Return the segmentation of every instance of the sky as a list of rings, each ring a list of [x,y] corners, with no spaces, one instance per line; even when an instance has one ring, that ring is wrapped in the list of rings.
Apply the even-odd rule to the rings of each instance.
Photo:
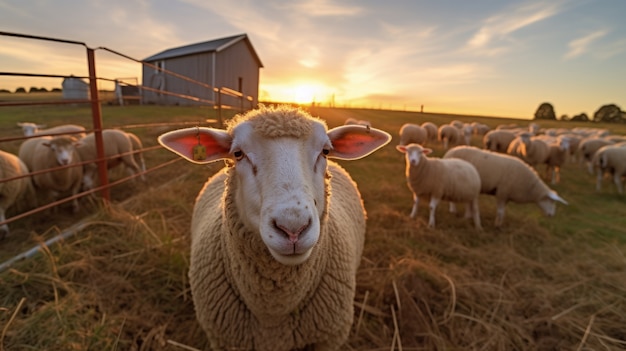
[[[557,116],[587,113],[590,117],[602,105],[613,103],[626,110],[626,0],[567,0],[533,1],[493,0],[386,0],[241,0],[4,0],[0,0],[0,31],[50,37],[84,42],[91,48],[104,47],[140,60],[166,49],[246,33],[264,65],[260,72],[259,100],[325,104],[333,98],[336,106],[376,108],[434,112],[521,118],[532,118],[539,105],[544,102],[553,104]],[[85,51],[83,47],[0,36],[0,72],[87,75]],[[110,78],[141,77],[140,66],[99,49],[96,53],[97,75]],[[0,76],[0,88],[14,91],[16,87],[61,87],[61,79]]]

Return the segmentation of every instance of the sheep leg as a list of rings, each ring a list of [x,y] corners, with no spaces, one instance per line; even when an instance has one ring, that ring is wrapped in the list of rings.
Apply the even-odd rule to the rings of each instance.
[[[8,224],[4,223],[6,224],[1,225],[0,228],[0,240],[3,240],[9,233],[9,229]],[[6,220],[4,208],[0,208],[0,222],[4,222]]]
[[[598,193],[601,189],[602,180],[603,176],[603,172],[602,170],[598,170],[597,172],[596,183],[596,191],[598,191]]]
[[[478,230],[482,230],[482,224],[481,226],[480,216],[479,203],[478,198],[474,198],[471,203],[467,205],[467,208],[470,209],[474,224],[476,229]]]
[[[505,207],[506,203],[504,201],[498,200],[497,203],[496,217],[495,224],[496,227],[500,227],[502,225],[504,217],[505,211]]]
[[[621,175],[620,175],[616,172],[614,175],[614,183],[616,184],[618,191],[619,194],[623,194],[623,187],[621,179]]]
[[[430,210],[429,217],[429,221],[428,226],[431,228],[435,228],[435,215],[436,209],[440,200],[440,199],[433,197],[432,196],[430,202],[429,206]]]
[[[417,214],[419,198],[418,196],[414,194],[413,197],[413,205],[412,210],[410,216],[411,218],[415,218],[416,214]]]

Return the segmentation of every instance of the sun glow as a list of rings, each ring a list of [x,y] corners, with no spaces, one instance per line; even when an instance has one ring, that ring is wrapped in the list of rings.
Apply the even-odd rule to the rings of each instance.
[[[333,89],[321,84],[314,82],[295,82],[288,84],[265,85],[261,88],[266,92],[268,98],[273,101],[286,102],[301,104],[307,104],[324,102],[329,100],[334,93]]]

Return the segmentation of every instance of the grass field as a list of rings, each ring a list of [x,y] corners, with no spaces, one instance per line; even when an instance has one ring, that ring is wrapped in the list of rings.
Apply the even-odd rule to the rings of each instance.
[[[354,328],[346,350],[621,350],[626,348],[626,196],[617,196],[614,185],[607,180],[601,193],[595,192],[595,179],[578,164],[568,164],[562,171],[562,182],[553,187],[571,205],[558,207],[556,217],[544,217],[537,206],[509,204],[503,228],[494,228],[495,206],[493,199],[481,196],[481,215],[485,231],[477,233],[470,222],[449,214],[443,205],[437,212],[437,229],[426,228],[428,210],[423,203],[415,221],[409,218],[412,200],[404,178],[404,156],[395,150],[398,130],[403,123],[431,121],[439,125],[453,119],[482,122],[492,126],[502,123],[525,125],[530,121],[393,111],[315,108],[310,112],[327,120],[329,127],[340,125],[348,117],[366,120],[395,136],[390,144],[365,159],[342,163],[359,185],[369,217],[365,251],[358,274]],[[12,235],[0,243],[0,262],[49,238],[82,219],[84,225],[75,236],[49,247],[43,246],[41,253],[0,273],[0,350],[185,350],[176,343],[203,350],[209,349],[195,318],[187,277],[189,250],[188,228],[194,199],[207,177],[219,169],[221,165],[200,166],[180,162],[148,174],[148,183],[125,183],[112,190],[114,201],[109,208],[84,198],[80,219],[70,215],[65,207],[12,223]],[[105,127],[154,123],[203,122],[215,117],[213,110],[187,107],[140,106],[102,106]],[[20,135],[15,122],[29,121],[54,125],[64,123],[90,124],[90,109],[79,106],[0,107],[0,138]],[[626,134],[626,126],[552,121],[540,121],[541,127],[603,127],[617,134]],[[141,137],[145,147],[156,145],[156,136],[171,127],[144,126],[128,129]],[[149,168],[174,158],[168,151],[156,150],[145,154]],[[1,149],[17,153],[19,141],[0,144]],[[439,145],[432,145],[437,157],[444,153]],[[480,138],[474,138],[473,145],[480,145]]]

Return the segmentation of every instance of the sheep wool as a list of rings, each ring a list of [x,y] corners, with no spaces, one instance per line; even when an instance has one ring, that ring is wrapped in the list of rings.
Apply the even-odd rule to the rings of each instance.
[[[34,191],[30,177],[25,177],[6,182],[0,183],[0,222],[6,221],[6,211],[15,205],[27,195],[32,198]],[[23,162],[16,155],[0,150],[0,179],[6,179],[28,174],[29,170]],[[0,240],[9,233],[9,228],[7,224],[3,224],[0,228]]]
[[[345,125],[327,131],[324,121],[312,117],[302,110],[279,106],[251,111],[232,120],[225,130],[206,128],[191,128],[165,133],[159,137],[159,142],[165,147],[192,162],[202,164],[224,159],[233,161],[209,179],[197,197],[191,220],[192,241],[189,277],[197,319],[205,331],[213,350],[239,350],[284,351],[311,347],[316,350],[337,350],[347,341],[354,314],[353,305],[356,283],[356,271],[359,265],[364,243],[366,214],[357,186],[344,169],[326,158],[356,159],[363,157],[389,142],[390,134],[360,125]],[[308,236],[319,235],[304,254],[299,253]],[[206,150],[206,159],[194,158],[193,149],[199,145]],[[289,220],[296,221],[290,226],[297,229],[309,212],[314,215],[299,230],[287,230]],[[302,187],[296,179],[314,179]],[[297,191],[312,192],[301,198]],[[289,198],[280,198],[285,191]]]

